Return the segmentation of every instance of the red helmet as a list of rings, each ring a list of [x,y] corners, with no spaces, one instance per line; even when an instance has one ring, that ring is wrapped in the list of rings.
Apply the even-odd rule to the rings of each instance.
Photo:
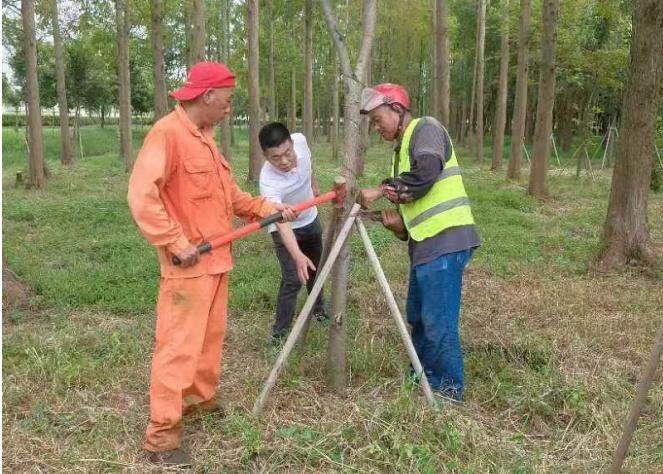
[[[407,92],[405,88],[399,85],[390,83],[383,83],[370,88],[363,89],[361,96],[361,114],[366,114],[370,111],[382,105],[399,105],[406,110],[410,110],[410,100]]]

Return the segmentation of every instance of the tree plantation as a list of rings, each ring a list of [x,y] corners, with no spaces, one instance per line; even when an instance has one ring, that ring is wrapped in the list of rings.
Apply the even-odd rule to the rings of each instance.
[[[2,2],[3,336],[3,466],[10,472],[161,472],[148,441],[155,422],[155,354],[167,333],[192,322],[162,322],[165,293],[176,302],[180,290],[164,290],[168,278],[191,285],[195,267],[222,255],[214,245],[208,256],[187,234],[191,263],[179,239],[149,240],[160,219],[185,236],[190,228],[174,205],[195,213],[193,233],[219,219],[210,182],[227,194],[228,227],[236,229],[278,213],[287,221],[292,203],[266,191],[266,170],[272,166],[283,183],[308,170],[305,200],[334,191],[316,205],[321,246],[315,270],[329,280],[321,289],[325,311],[293,292],[294,317],[306,313],[292,338],[275,341],[269,330],[281,307],[288,266],[283,258],[297,259],[302,211],[272,234],[263,230],[232,241],[232,265],[223,268],[227,312],[218,396],[222,411],[186,411],[190,389],[184,387],[177,429],[194,472],[663,472],[663,207],[663,2],[656,0],[9,0]],[[453,402],[437,385],[426,355],[413,315],[413,282],[439,252],[429,243],[423,259],[417,245],[472,223],[481,239],[443,254],[469,250],[457,278],[464,387]],[[163,158],[168,173],[155,178],[152,198],[162,206],[151,222],[135,204],[138,183],[157,166],[156,138],[179,115],[178,137],[182,163]],[[436,304],[421,302],[421,314],[453,304],[434,276],[421,292],[444,294]],[[444,153],[420,143],[424,128],[438,130]],[[423,157],[433,157],[437,171],[421,194],[417,179],[429,165]],[[214,158],[205,165],[185,130]],[[472,211],[466,220],[446,211],[460,203]],[[183,257],[182,274],[164,268],[172,257]],[[420,222],[441,227],[430,237],[415,230]],[[180,193],[193,182],[193,197]],[[275,139],[286,129],[286,146]],[[296,239],[291,248],[284,226]],[[283,157],[297,157],[288,169]]]

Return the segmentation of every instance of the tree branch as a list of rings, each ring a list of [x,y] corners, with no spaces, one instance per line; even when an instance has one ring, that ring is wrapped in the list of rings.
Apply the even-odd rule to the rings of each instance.
[[[321,0],[326,24],[335,45],[343,75],[356,80],[355,74],[351,66],[347,49],[344,39],[339,31],[337,21],[331,7],[329,0]],[[370,3],[374,3],[374,0],[369,0]]]
[[[359,55],[355,72],[358,78],[364,78],[366,67],[370,59],[375,31],[376,15],[376,0],[364,0],[363,4],[362,21],[363,31]]]

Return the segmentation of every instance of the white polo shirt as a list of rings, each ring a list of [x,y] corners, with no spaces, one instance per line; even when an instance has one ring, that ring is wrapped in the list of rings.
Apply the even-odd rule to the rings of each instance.
[[[296,167],[288,172],[282,172],[266,161],[261,170],[259,183],[261,196],[274,202],[293,205],[314,198],[311,184],[312,176],[311,153],[304,135],[300,133],[293,133],[291,137],[297,160]],[[290,223],[292,229],[301,228],[312,223],[318,215],[317,207],[312,207],[300,213],[296,220]],[[269,225],[268,232],[278,231],[275,225]]]

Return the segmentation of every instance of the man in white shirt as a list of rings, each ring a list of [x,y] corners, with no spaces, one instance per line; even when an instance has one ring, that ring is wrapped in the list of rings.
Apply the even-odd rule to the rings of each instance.
[[[294,205],[319,195],[319,187],[312,170],[311,152],[307,144],[306,137],[300,133],[291,134],[285,125],[276,122],[265,125],[260,131],[259,140],[266,160],[260,173],[260,194],[273,202]],[[298,292],[305,280],[309,294],[313,287],[316,274],[312,272],[307,280],[297,273],[297,264],[284,246],[276,227],[272,225],[268,228],[274,242],[275,251],[280,264],[282,276],[278,296],[275,321],[272,330],[272,341],[277,344],[288,334],[295,310]],[[296,220],[289,223],[294,232],[298,244],[303,256],[309,258],[317,268],[322,254],[322,230],[316,206],[299,213]],[[313,315],[319,320],[329,319],[324,310],[322,292],[314,306]]]

